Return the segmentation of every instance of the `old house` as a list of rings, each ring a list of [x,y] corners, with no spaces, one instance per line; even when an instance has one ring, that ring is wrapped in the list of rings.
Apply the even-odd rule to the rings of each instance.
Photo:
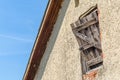
[[[82,80],[82,73],[80,59],[80,52],[78,43],[72,31],[70,24],[76,21],[80,16],[82,14],[92,6],[96,5],[97,3],[100,13],[99,19],[100,18],[99,22],[102,39],[101,43],[103,52],[105,56],[103,59],[104,60],[103,64],[103,68],[101,68],[98,72],[96,77],[95,80],[120,80],[119,78],[120,70],[120,60],[120,56],[119,51],[120,53],[120,46],[119,48],[120,42],[119,34],[120,30],[120,22],[119,18],[120,10],[119,0],[113,1],[115,0],[50,0],[47,7],[40,29],[29,60],[23,80]]]

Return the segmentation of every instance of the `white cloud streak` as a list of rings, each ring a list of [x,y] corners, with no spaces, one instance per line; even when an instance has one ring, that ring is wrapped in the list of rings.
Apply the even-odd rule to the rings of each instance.
[[[6,35],[0,34],[0,37],[10,39],[19,41],[26,42],[33,42],[33,40],[29,39],[27,39],[19,37]]]

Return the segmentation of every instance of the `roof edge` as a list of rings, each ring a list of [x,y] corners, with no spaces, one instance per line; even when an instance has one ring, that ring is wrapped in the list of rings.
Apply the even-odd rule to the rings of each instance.
[[[57,19],[59,11],[61,7],[63,0],[55,1],[57,0],[49,0],[48,3],[43,19],[38,32],[37,37],[32,50],[29,60],[25,73],[23,77],[23,80],[34,80],[34,78],[40,64],[41,60],[46,48],[47,42],[48,42],[51,35],[51,33],[53,29],[53,27]]]

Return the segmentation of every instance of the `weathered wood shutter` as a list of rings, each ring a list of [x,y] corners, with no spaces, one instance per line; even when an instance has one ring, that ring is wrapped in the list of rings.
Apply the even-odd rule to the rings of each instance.
[[[71,24],[72,30],[77,40],[80,47],[79,49],[80,51],[81,59],[82,69],[82,73],[85,74],[89,73],[91,71],[95,70],[99,68],[103,65],[103,60],[101,55],[102,55],[101,43],[100,36],[99,22],[98,17],[98,10],[97,5],[95,6],[90,8],[88,11],[81,15],[77,21]]]

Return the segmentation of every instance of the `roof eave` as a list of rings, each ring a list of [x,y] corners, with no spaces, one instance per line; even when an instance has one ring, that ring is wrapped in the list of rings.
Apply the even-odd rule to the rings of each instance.
[[[32,50],[31,56],[30,56],[28,64],[24,75],[23,80],[34,80],[34,78],[40,64],[42,57],[44,54],[47,44],[47,42],[48,42],[51,35],[51,33],[53,29],[53,28],[58,16],[58,14],[60,10],[63,0],[56,0],[58,1],[54,0],[49,0],[48,6],[47,6],[45,14],[39,30],[38,33],[36,40],[34,44],[34,46]]]

